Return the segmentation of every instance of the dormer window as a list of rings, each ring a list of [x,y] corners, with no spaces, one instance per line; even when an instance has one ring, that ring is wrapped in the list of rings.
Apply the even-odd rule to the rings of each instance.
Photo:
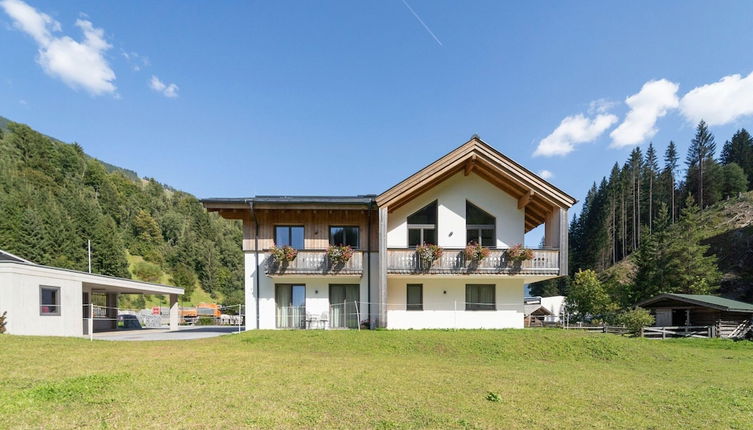
[[[437,244],[437,201],[434,201],[411,215],[407,217],[408,231],[408,247],[414,247],[425,243],[430,244]]]
[[[495,217],[486,212],[470,202],[466,201],[466,213],[467,235],[466,239],[468,243],[473,242],[485,247],[496,247],[496,239],[495,228],[496,222]]]

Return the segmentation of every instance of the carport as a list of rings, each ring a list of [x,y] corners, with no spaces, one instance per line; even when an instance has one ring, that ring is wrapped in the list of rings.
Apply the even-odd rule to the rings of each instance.
[[[177,330],[179,322],[179,313],[178,296],[184,291],[179,288],[162,285],[111,277],[104,277],[107,279],[99,279],[94,282],[82,282],[82,316],[84,321],[83,334],[88,335],[92,328],[94,333],[117,330],[118,300],[120,294],[140,294],[163,295],[169,298],[169,330]]]

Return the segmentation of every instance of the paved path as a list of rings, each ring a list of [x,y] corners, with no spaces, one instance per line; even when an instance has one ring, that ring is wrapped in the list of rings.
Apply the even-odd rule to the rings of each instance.
[[[170,331],[165,328],[156,329],[152,328],[125,330],[107,332],[95,333],[94,340],[130,341],[152,341],[175,340],[188,340],[215,337],[238,332],[238,326],[180,326],[178,331]],[[245,329],[241,326],[241,330]]]

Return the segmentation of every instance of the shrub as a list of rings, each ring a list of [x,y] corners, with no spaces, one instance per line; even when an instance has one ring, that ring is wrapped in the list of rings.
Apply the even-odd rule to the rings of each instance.
[[[353,249],[348,245],[332,245],[328,247],[327,255],[329,260],[331,264],[336,266],[344,264],[348,262],[353,255]]]
[[[276,262],[290,262],[296,259],[297,253],[296,249],[287,245],[281,247],[271,246],[270,253]]]
[[[507,257],[514,262],[520,262],[533,259],[534,255],[532,249],[526,248],[521,244],[516,244],[507,250]]]
[[[159,266],[145,261],[140,261],[135,264],[133,268],[133,274],[139,279],[148,282],[158,282],[161,278],[163,273]]]
[[[204,326],[207,325],[213,325],[215,322],[214,318],[210,317],[202,316],[204,317],[199,317],[196,322],[196,325]]]
[[[465,255],[468,260],[478,262],[482,260],[490,255],[490,250],[487,248],[480,245],[475,242],[470,242],[465,248]]]
[[[428,268],[435,261],[440,258],[443,254],[443,248],[437,245],[429,244],[424,244],[416,247],[416,252],[419,258],[421,263]]]
[[[648,310],[638,307],[637,308],[626,311],[617,316],[617,321],[618,323],[628,328],[631,333],[635,335],[639,334],[642,328],[649,326],[655,323],[655,318],[650,314]]]

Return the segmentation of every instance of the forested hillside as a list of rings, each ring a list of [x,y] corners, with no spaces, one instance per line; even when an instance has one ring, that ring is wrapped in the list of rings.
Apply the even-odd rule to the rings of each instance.
[[[26,125],[10,122],[0,117],[0,199],[0,248],[41,264],[87,271],[87,240],[91,240],[93,272],[156,282],[166,282],[186,288],[186,300],[198,285],[209,294],[223,296],[227,302],[240,302],[242,298],[242,253],[240,249],[241,230],[238,224],[207,213],[195,197],[161,184],[153,179],[141,179],[133,172],[101,162],[86,155],[78,144],[66,144],[36,132]]]
[[[636,147],[622,166],[615,162],[609,176],[594,184],[588,193],[580,213],[574,217],[570,226],[570,262],[571,278],[533,285],[533,294],[579,293],[587,283],[591,296],[601,296],[601,312],[589,312],[604,315],[615,309],[628,307],[658,293],[670,292],[699,294],[716,293],[753,302],[753,193],[745,193],[753,188],[753,137],[744,129],[740,129],[724,143],[717,158],[717,141],[702,120],[698,125],[682,167],[676,145],[671,141],[663,150],[662,162],[656,147],[651,143],[644,153]],[[594,271],[589,274],[578,277],[577,271]]]

